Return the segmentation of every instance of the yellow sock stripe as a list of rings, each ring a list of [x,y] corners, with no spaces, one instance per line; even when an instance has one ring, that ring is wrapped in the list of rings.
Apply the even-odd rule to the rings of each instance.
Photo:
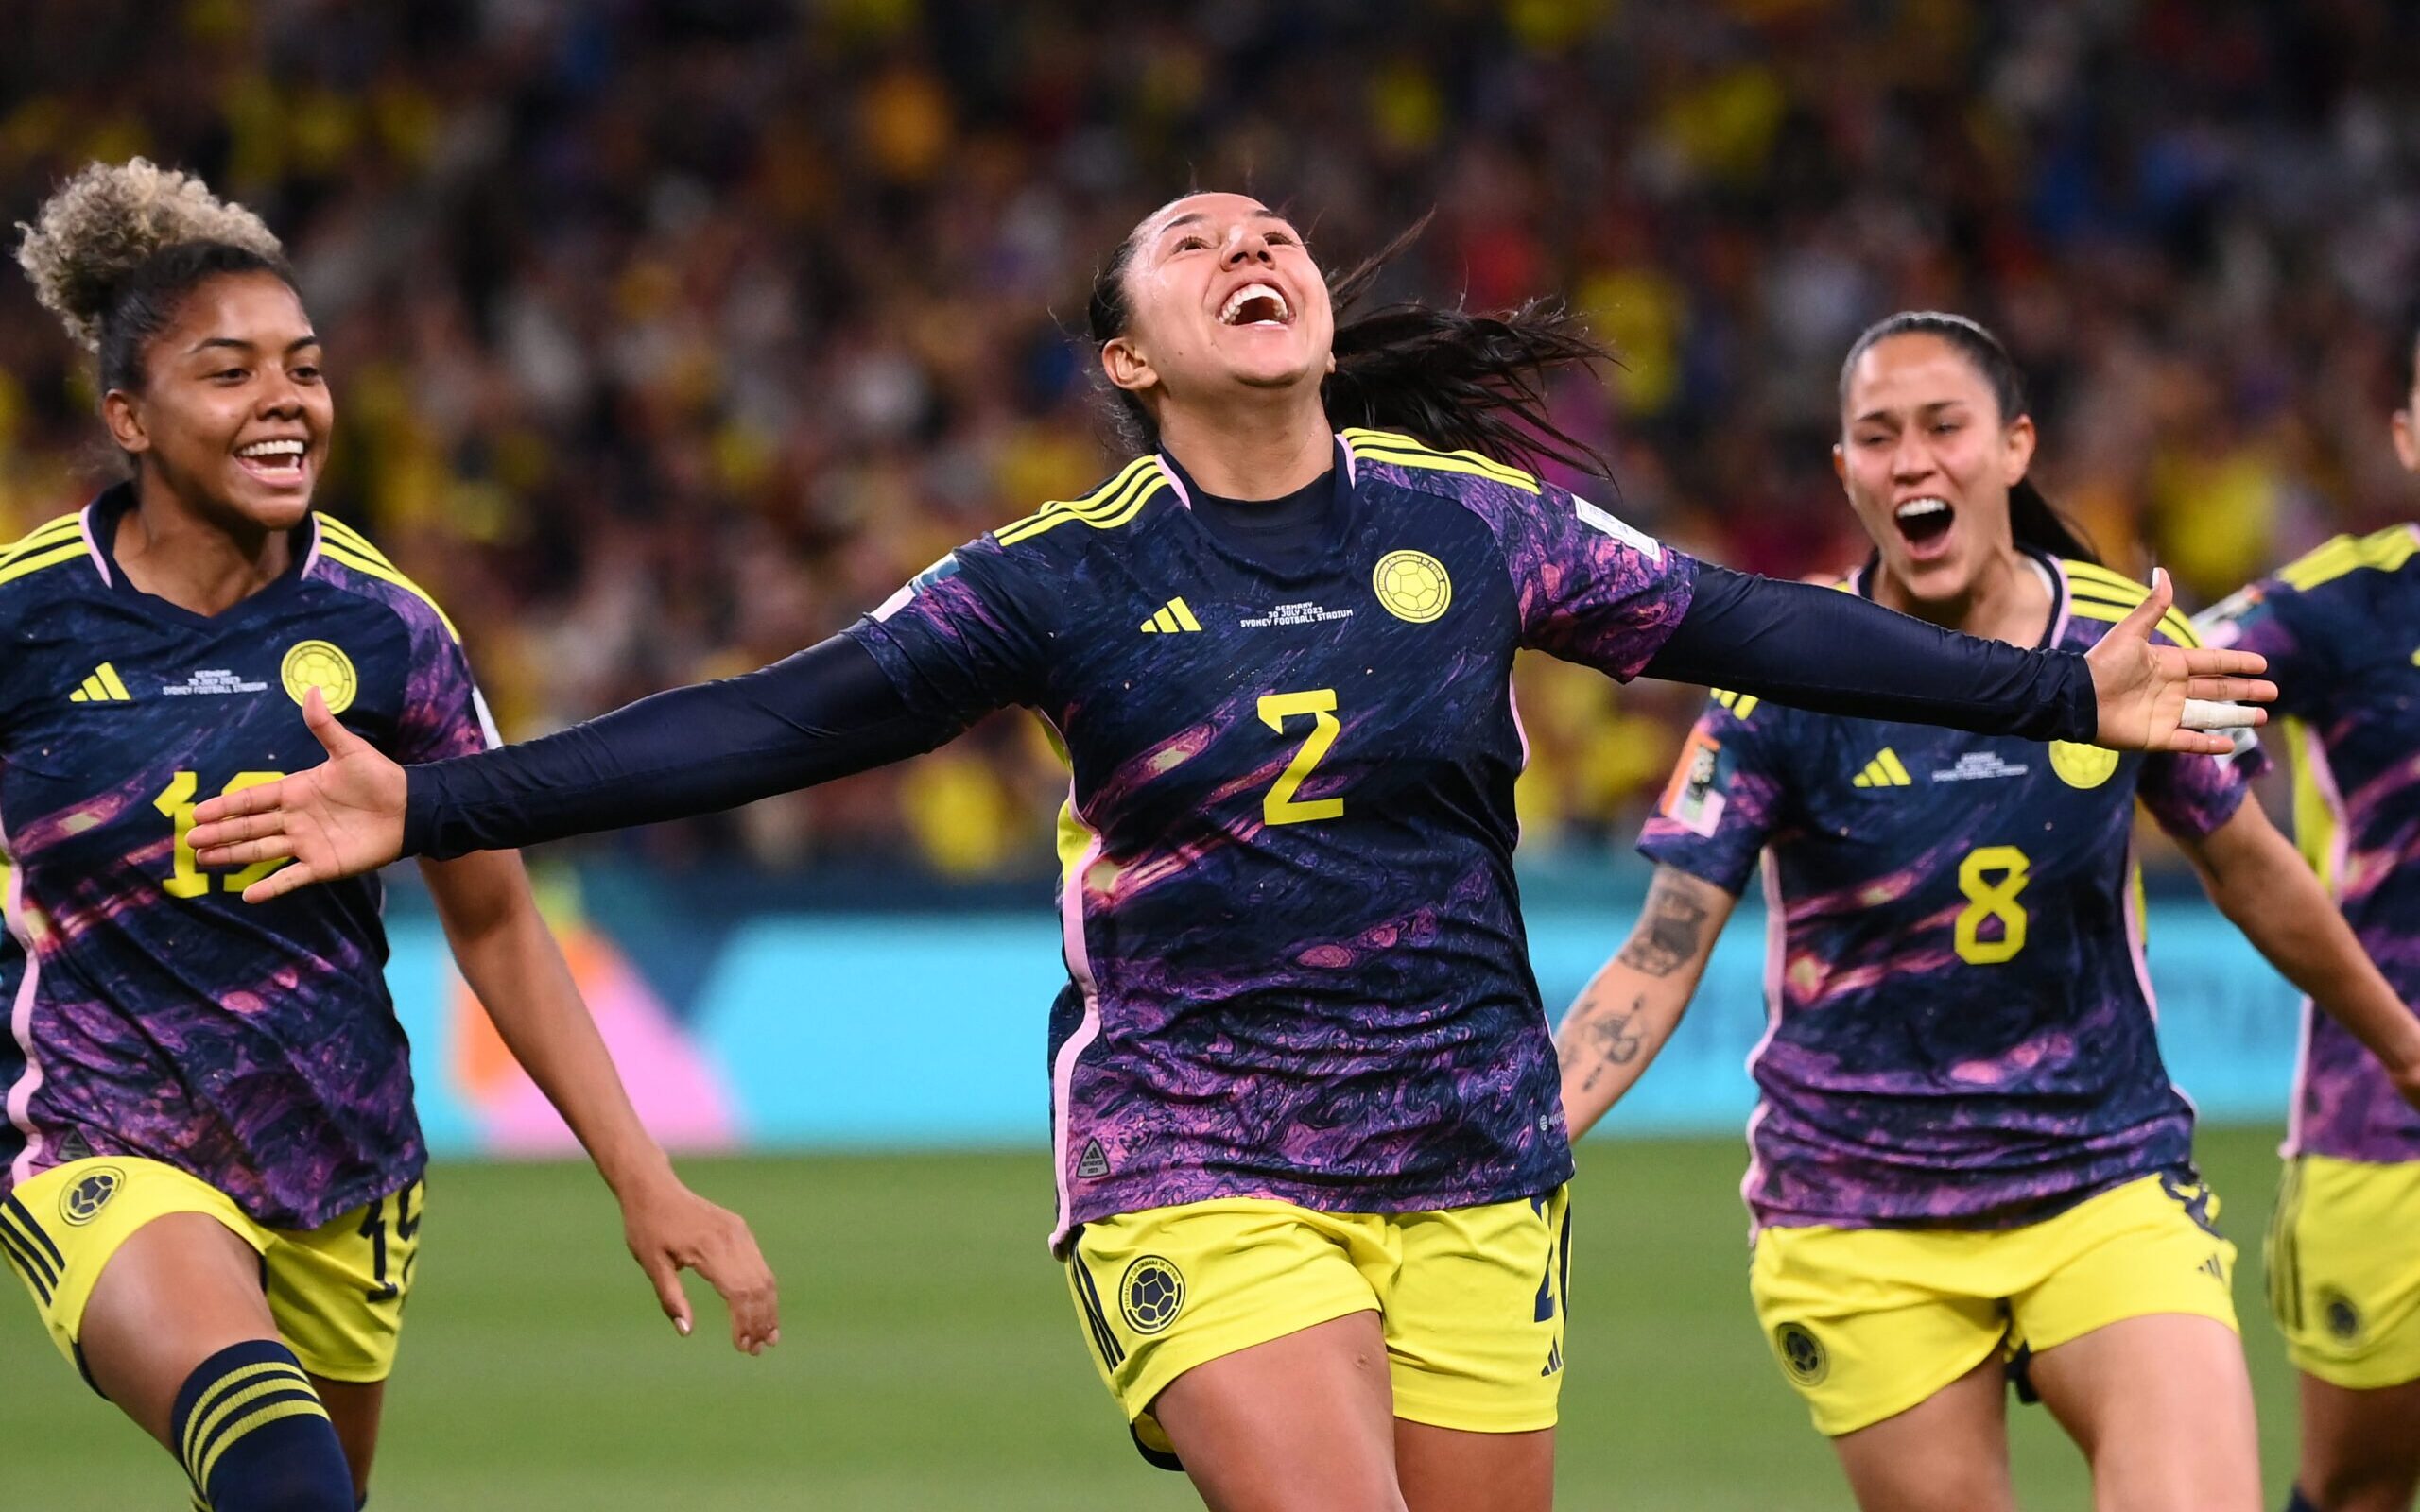
[[[95,676],[98,678],[111,698],[121,701],[131,700],[131,696],[112,663],[104,662],[97,667]]]
[[[246,1436],[277,1421],[307,1416],[329,1419],[324,1406],[315,1395],[305,1399],[290,1399],[267,1403],[252,1410],[244,1419],[211,1447],[195,1474],[196,1483],[206,1489],[216,1464],[227,1451]]]
[[[1148,502],[1167,487],[1167,478],[1154,470],[1150,475],[1138,477],[1126,493],[1114,503],[1080,512],[1072,507],[1038,515],[996,534],[996,539],[1004,545],[1017,543],[1074,520],[1097,529],[1112,529],[1131,522]]]
[[[1469,450],[1444,452],[1428,446],[1409,436],[1356,426],[1342,433],[1357,456],[1367,455],[1373,449],[1400,455],[1389,460],[1409,460],[1409,465],[1419,465],[1422,458],[1437,464],[1457,461],[1486,475],[1534,493],[1540,491],[1537,479],[1530,473]]]
[[[296,1364],[269,1359],[244,1366],[213,1383],[197,1401],[180,1438],[180,1457],[191,1469],[194,1453],[206,1441],[209,1432],[231,1411],[267,1392],[297,1386],[309,1389],[309,1381]]]
[[[450,635],[458,642],[460,638],[458,630],[433,597],[396,569],[383,563],[367,559],[342,547],[332,538],[323,536],[320,544],[320,553],[324,557],[371,576],[402,588],[425,603],[438,616]]]
[[[1201,630],[1201,627],[1182,596],[1178,596],[1170,601],[1167,607],[1173,613],[1179,627],[1184,631],[1197,632]]]
[[[1146,455],[1131,462],[1105,484],[1076,501],[1046,501],[1038,510],[1000,527],[994,534],[1003,536],[1033,524],[1046,518],[1071,511],[1088,511],[1107,506],[1115,496],[1121,495],[1145,471],[1157,472],[1157,457]]]
[[[1908,770],[1893,749],[1886,747],[1879,754],[1877,759],[1894,785],[1910,785],[1912,780]]]
[[[0,564],[0,583],[6,583],[45,568],[86,557],[85,547],[79,538],[59,548],[32,553]]]
[[[81,540],[81,516],[79,512],[58,518],[37,528],[0,550],[0,565],[43,547],[56,545],[69,539]]]

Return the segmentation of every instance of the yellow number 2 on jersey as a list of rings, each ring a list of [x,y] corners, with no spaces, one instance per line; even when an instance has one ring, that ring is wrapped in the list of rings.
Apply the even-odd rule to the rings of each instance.
[[[1265,796],[1263,806],[1265,822],[1271,826],[1334,818],[1343,815],[1344,803],[1340,798],[1299,800],[1294,796],[1337,739],[1341,725],[1334,713],[1338,701],[1333,688],[1265,695],[1258,699],[1257,712],[1261,721],[1282,735],[1287,718],[1309,714],[1314,726],[1294,757]]]

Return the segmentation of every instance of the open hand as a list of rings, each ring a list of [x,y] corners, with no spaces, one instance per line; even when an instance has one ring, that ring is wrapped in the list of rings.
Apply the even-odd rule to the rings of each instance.
[[[271,859],[290,861],[244,890],[247,902],[259,903],[304,885],[374,869],[399,857],[403,841],[407,782],[402,768],[344,727],[328,710],[317,687],[306,693],[303,717],[329,757],[321,765],[274,782],[223,795],[198,806],[189,840],[201,866],[242,866]]]
[[[2172,585],[2164,570],[2154,573],[2151,594],[2087,654],[2099,707],[2098,745],[2114,749],[2227,754],[2234,745],[2220,730],[2265,724],[2267,711],[2252,706],[2274,700],[2276,685],[2256,676],[2266,669],[2265,659],[2253,653],[2209,648],[2189,649],[2154,644],[2151,634],[2173,602]]]

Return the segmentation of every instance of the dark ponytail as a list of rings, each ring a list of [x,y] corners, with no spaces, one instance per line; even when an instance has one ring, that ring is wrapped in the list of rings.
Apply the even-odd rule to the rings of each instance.
[[[1590,337],[1582,323],[1558,301],[1533,301],[1492,316],[1402,301],[1347,318],[1352,307],[1374,287],[1382,270],[1426,229],[1433,211],[1357,266],[1327,279],[1336,319],[1333,348],[1337,369],[1323,382],[1322,399],[1332,424],[1401,431],[1434,448],[1474,451],[1496,459],[1534,467],[1546,459],[1610,478],[1610,464],[1600,454],[1557,426],[1546,412],[1545,381],[1555,369],[1612,359],[1612,352]],[[1098,346],[1124,334],[1132,315],[1123,280],[1138,241],[1131,234],[1097,275],[1088,305],[1088,334]],[[1134,394],[1111,387],[1112,416],[1121,440],[1139,450],[1157,449],[1158,427]]]
[[[1855,341],[1843,361],[1839,379],[1839,400],[1845,409],[1854,369],[1860,358],[1881,340],[1904,335],[1930,335],[1945,340],[1962,354],[1991,387],[2003,426],[2031,413],[2022,374],[2000,341],[1985,327],[1966,317],[1944,312],[1901,312],[1871,325]],[[2058,557],[2099,564],[2100,558],[2082,535],[2046,498],[2029,477],[2019,479],[2009,490],[2009,507],[2013,537],[2016,541]]]

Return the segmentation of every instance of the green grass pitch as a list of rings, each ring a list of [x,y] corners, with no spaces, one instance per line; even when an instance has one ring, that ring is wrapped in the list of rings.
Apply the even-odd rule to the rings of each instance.
[[[1020,1509],[1198,1507],[1182,1479],[1143,1466],[1092,1371],[1061,1274],[1043,1249],[1052,1194],[1046,1160],[1032,1155],[762,1159],[685,1162],[699,1188],[750,1214],[785,1280],[785,1344],[759,1361],[733,1354],[713,1314],[691,1340],[676,1338],[623,1251],[611,1200],[581,1165],[443,1165],[433,1174],[421,1267],[389,1403],[372,1504],[386,1512],[616,1512],[620,1509]],[[1738,1142],[1591,1142],[1581,1154],[1559,1505],[1704,1512],[1849,1507],[1835,1464],[1762,1347],[1746,1298]],[[10,1504],[54,1512],[168,1512],[185,1504],[172,1462],[83,1387],[39,1333],[28,1300],[0,1302],[0,1472]],[[2237,1284],[2263,1418],[2263,1460],[2274,1505],[2291,1470],[2292,1383],[2260,1298],[2259,1242],[2275,1182],[2273,1130],[2205,1132],[2203,1160],[2243,1258]],[[2028,1506],[2086,1505],[2079,1457],[2037,1408],[2014,1412],[2020,1495]]]

